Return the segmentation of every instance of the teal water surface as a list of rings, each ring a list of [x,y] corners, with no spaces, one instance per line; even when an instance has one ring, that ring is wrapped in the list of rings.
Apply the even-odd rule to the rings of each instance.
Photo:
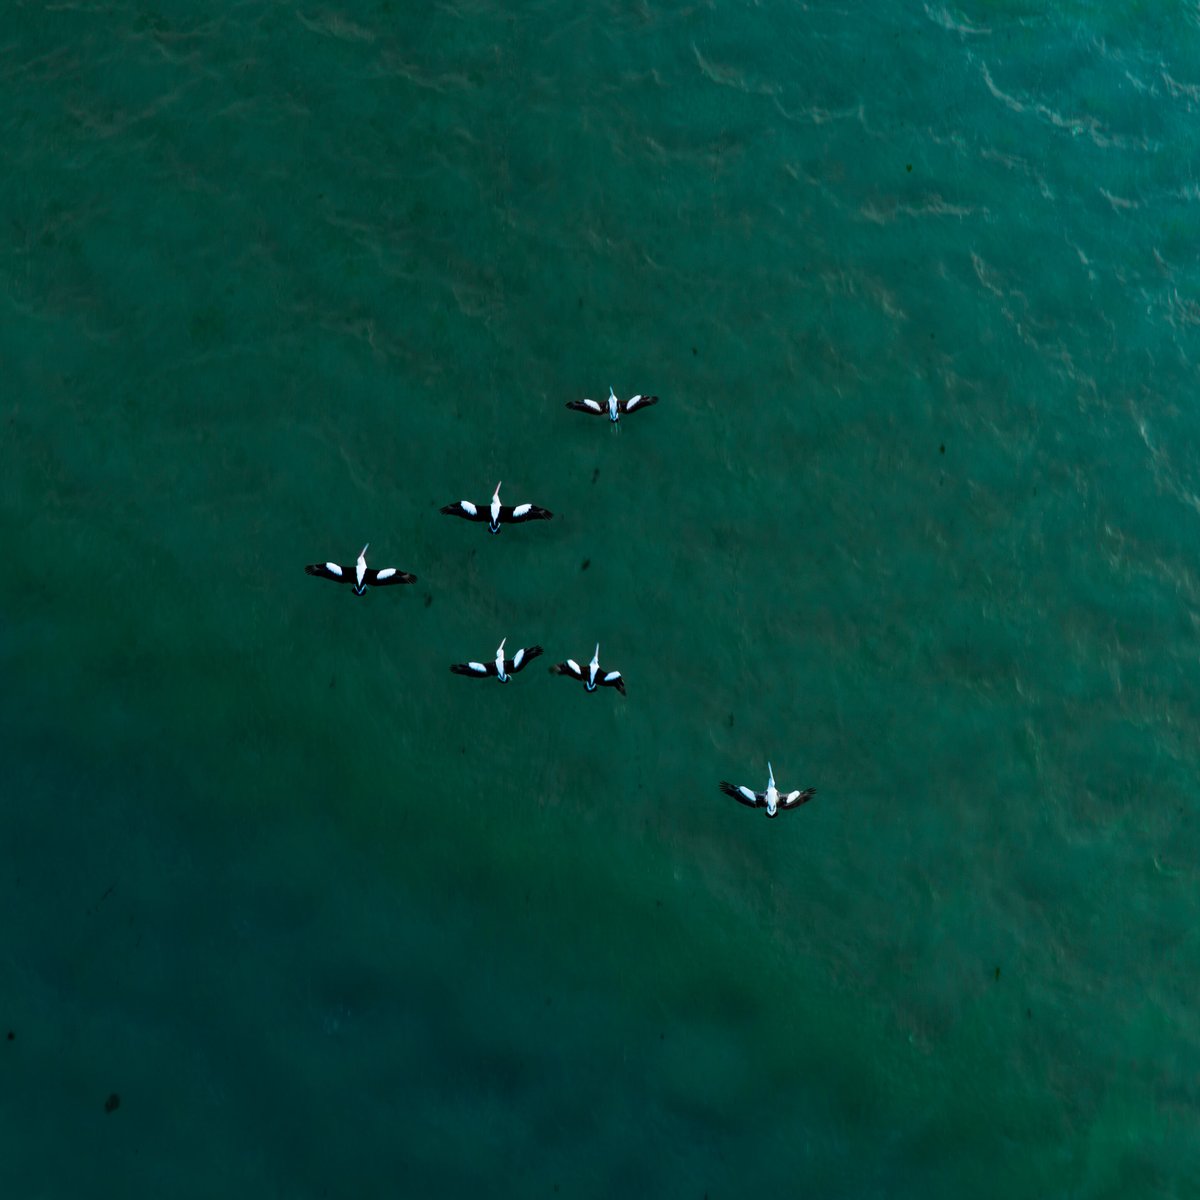
[[[0,363],[0,716],[3,722],[0,1188],[5,1196],[1139,1197],[1200,1195],[1199,877],[1200,657],[1197,179],[1200,11],[1194,4],[698,4],[443,3],[18,3],[0,32]],[[486,502],[496,482],[557,516],[495,537],[436,511],[460,496]],[[351,559],[369,540],[371,562],[416,572],[417,585],[356,596],[303,575],[305,562]],[[818,787],[814,803],[771,822],[720,795],[719,779],[764,786],[768,758],[782,787]],[[507,687],[453,677],[450,662],[490,657],[501,638],[548,652]],[[630,691],[589,695],[542,669],[597,642]],[[615,432],[563,405],[612,386],[662,397]]]

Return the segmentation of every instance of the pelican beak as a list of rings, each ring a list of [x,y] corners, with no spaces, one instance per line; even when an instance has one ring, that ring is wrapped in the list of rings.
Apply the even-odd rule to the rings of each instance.
[[[366,551],[369,547],[369,543],[364,545],[363,549],[360,554],[358,558],[365,558]]]

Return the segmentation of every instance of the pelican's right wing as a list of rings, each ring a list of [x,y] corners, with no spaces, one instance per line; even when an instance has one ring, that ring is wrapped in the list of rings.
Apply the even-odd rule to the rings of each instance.
[[[384,586],[400,584],[411,584],[416,582],[417,576],[390,567],[376,570],[368,567],[364,576],[364,584],[368,586]]]
[[[788,809],[800,806],[809,801],[816,794],[816,789],[811,787],[800,791],[793,791],[785,795],[781,796],[780,805],[783,809]]]
[[[543,649],[539,644],[526,649],[524,648],[518,650],[512,659],[505,662],[505,673],[515,673],[520,671],[531,661],[544,653]]]
[[[619,671],[609,671],[598,678],[598,683],[603,686],[615,687],[622,695],[626,695],[626,687],[622,676]]]
[[[502,506],[500,510],[500,521],[515,523],[532,520],[547,520],[552,519],[553,515],[551,511],[531,503],[523,503],[515,506]]]
[[[632,412],[656,404],[659,398],[655,395],[637,394],[628,399],[618,401],[618,411],[624,414]]]

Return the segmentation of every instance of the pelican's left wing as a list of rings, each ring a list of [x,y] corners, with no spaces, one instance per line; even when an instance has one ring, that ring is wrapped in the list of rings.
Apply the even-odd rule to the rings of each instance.
[[[726,781],[721,781],[719,785],[720,790],[746,806],[757,807],[762,803],[762,795],[742,785],[734,785]]]
[[[489,519],[489,513],[486,507],[482,510],[474,502],[463,500],[442,507],[439,511],[446,515],[454,515],[470,521],[484,521]]]
[[[305,565],[305,572],[310,575],[342,583],[351,582],[354,578],[353,569],[347,569],[333,562]]]
[[[567,402],[566,407],[573,410],[596,415],[601,415],[607,411],[605,406],[594,400],[590,399],[576,400]]]
[[[472,661],[465,663],[458,663],[450,665],[450,671],[455,674],[480,678],[497,675],[494,662],[486,664]]]

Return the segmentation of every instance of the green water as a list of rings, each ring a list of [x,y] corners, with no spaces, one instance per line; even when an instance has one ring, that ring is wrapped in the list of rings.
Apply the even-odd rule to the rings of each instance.
[[[18,3],[0,30],[0,546],[1,670],[0,1190],[4,1196],[1140,1197],[1200,1195],[1200,1069],[1197,769],[1200,764],[1197,411],[1200,14],[1195,5],[918,5],[450,3]],[[461,496],[485,503],[496,482],[558,515],[496,536],[436,512]],[[416,572],[415,587],[353,593],[303,576],[305,562],[352,559],[369,539],[372,563]],[[814,803],[771,822],[720,795],[721,778],[763,787],[769,758],[782,788],[817,786]],[[490,657],[503,636],[548,653],[506,687],[452,677],[450,662]],[[597,642],[630,691],[590,695],[542,669]],[[619,431],[562,407],[609,386],[663,398]]]

